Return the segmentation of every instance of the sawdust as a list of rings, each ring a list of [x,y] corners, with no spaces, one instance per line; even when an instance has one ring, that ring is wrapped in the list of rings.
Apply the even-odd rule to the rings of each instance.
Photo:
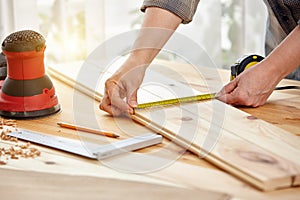
[[[32,145],[28,142],[24,144],[25,143],[20,143],[17,138],[9,136],[8,133],[9,133],[13,130],[18,131],[17,127],[17,123],[16,120],[8,119],[1,119],[0,122],[0,140],[4,141],[8,141],[12,143],[13,144],[9,147],[1,147],[0,150],[0,165],[5,165],[11,159],[18,160],[16,159],[23,158],[33,158],[37,157],[41,155],[41,152],[36,148],[30,146]]]

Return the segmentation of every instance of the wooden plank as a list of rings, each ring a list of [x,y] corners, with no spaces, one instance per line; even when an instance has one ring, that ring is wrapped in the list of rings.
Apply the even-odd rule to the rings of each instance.
[[[300,104],[299,100],[300,90],[291,89],[293,90],[274,91],[270,97],[265,105],[257,108],[242,107],[238,107],[239,109],[244,111],[247,113],[283,129],[293,134],[300,135]],[[182,76],[188,81],[188,85],[204,93],[208,93],[210,91],[215,91],[219,88],[213,89],[214,85],[214,81],[221,79],[224,85],[229,81],[230,74],[229,70],[218,69],[218,76],[216,79],[216,70],[208,68],[201,68],[200,75],[203,74],[204,80],[201,79],[201,77],[194,68],[188,64],[184,63],[171,62],[167,61],[162,61],[160,60],[156,62],[159,64],[158,66],[154,65],[151,68],[164,74],[168,74],[168,78],[172,78],[176,80],[178,75]],[[295,80],[283,79],[279,84],[279,86],[284,86],[291,85],[300,86],[300,82]],[[160,67],[161,65],[166,66],[171,66],[168,68],[166,67]],[[211,84],[204,83],[209,80]],[[174,71],[172,74],[169,68],[170,68]]]
[[[281,164],[287,163],[288,169],[286,173],[280,173],[272,177],[272,174],[268,174],[269,170],[262,171],[258,170],[258,172],[249,167],[252,165],[243,166],[243,161],[231,161],[236,164],[227,163],[224,159],[220,159],[221,154],[218,152],[214,153],[218,156],[211,156],[208,160],[229,171],[264,190],[269,190],[291,186],[292,182],[298,182],[292,180],[298,180],[299,172],[299,168],[294,162],[298,155],[299,150],[296,147],[299,141],[287,134],[283,131],[260,120],[249,120],[248,114],[241,112],[237,112],[237,110],[226,105],[230,118],[225,118],[224,122],[224,126],[213,124],[212,117],[212,111],[211,106],[202,103],[198,109],[190,110],[188,107],[184,109],[192,113],[196,111],[202,113],[198,119],[206,123],[206,129],[211,123],[218,128],[223,128],[222,133],[226,132],[224,141],[235,141],[235,144],[244,144],[247,149],[257,155],[267,155],[267,158],[279,160]],[[190,141],[190,138],[179,136],[181,137],[174,137],[178,131],[178,127],[174,129],[167,127],[170,125],[153,124],[149,116],[141,114],[139,110],[136,116],[132,116],[134,120],[138,121],[143,124],[145,124],[154,130],[161,133],[168,138],[183,146],[188,147],[192,151],[199,154],[199,148],[200,146]],[[178,84],[171,83],[170,79],[166,78],[164,79],[160,78],[156,80],[165,87],[166,86],[171,86],[171,90],[173,90],[172,86],[176,85],[174,94],[181,94],[177,91],[186,91],[182,85]],[[141,96],[147,96],[148,101],[157,100],[157,98],[164,99],[169,97],[163,97],[164,93],[151,95],[151,86],[145,90],[141,90]],[[222,142],[219,149],[226,148],[226,142]],[[277,174],[278,166],[274,165],[273,170]],[[283,142],[278,140],[278,137],[281,137],[285,135]],[[156,118],[160,120],[161,115],[157,113]],[[152,75],[148,75],[153,79],[156,77]],[[241,165],[242,170],[237,166],[233,165]],[[263,130],[265,135],[259,133]],[[241,128],[241,124],[247,124]],[[203,84],[202,88],[208,87]],[[217,115],[224,114],[217,112]],[[241,147],[237,146],[236,151]],[[178,109],[176,112],[172,112],[173,114],[178,112]],[[179,115],[176,120],[180,119]],[[241,135],[240,132],[246,133]],[[142,99],[143,103],[146,99]],[[290,142],[293,145],[289,146]],[[198,129],[201,130],[202,126]],[[214,74],[211,75],[213,78]],[[263,160],[258,161],[262,162]]]
[[[267,149],[267,151],[273,154],[286,158],[285,162],[288,160],[292,163],[299,165],[299,155],[300,153],[297,147],[299,147],[300,143],[299,139],[292,134],[288,132],[271,125],[262,120],[260,120],[255,117],[249,115],[234,108],[228,106],[225,114],[231,117],[225,117],[222,124],[222,128],[239,137],[247,141],[259,146],[263,149]],[[212,106],[205,106],[205,110],[203,106],[197,109],[190,109],[186,107],[182,108],[196,114],[201,113],[200,117],[209,122],[213,123],[215,122],[211,121],[212,112],[217,113],[217,115],[221,115],[224,113],[216,111],[212,111]],[[298,180],[299,176],[299,172],[293,172],[287,177],[290,177],[290,184],[287,184],[287,186],[292,185],[293,179]],[[165,123],[164,127],[169,127]],[[153,112],[151,112],[151,116],[153,117]],[[139,115],[139,111],[135,112]],[[156,128],[154,129],[158,130],[161,128]],[[202,106],[207,104],[202,103]],[[161,116],[161,114],[156,116],[156,117]],[[297,170],[298,171],[298,166],[296,166]],[[295,183],[296,186],[299,183]]]
[[[139,110],[135,113],[134,119],[142,123],[146,124],[149,128],[159,132],[174,142],[181,141],[179,142],[185,141],[185,146],[198,155],[210,153],[204,158],[216,164],[224,169],[263,190],[272,190],[284,187],[290,187],[292,183],[292,178],[300,174],[300,168],[295,164],[252,143],[229,132],[225,129],[219,128],[220,132],[218,136],[209,130],[219,130],[206,120],[198,119],[198,116],[191,112],[183,112],[177,105],[163,109]],[[212,141],[212,146],[206,146],[205,144],[210,143],[207,141]],[[143,121],[139,121],[140,117]]]
[[[0,169],[1,182],[0,183],[0,189],[1,199],[63,199],[61,200],[70,199],[133,199],[139,200],[142,199],[161,199],[162,197],[168,199],[199,199],[199,197],[210,200],[228,200],[232,198],[225,194],[198,189],[192,189],[176,187],[133,181],[104,178],[100,178],[88,176],[68,175],[45,173],[29,171],[24,171],[5,169]]]
[[[242,162],[239,162],[232,160],[232,162],[239,165],[234,167],[247,174],[255,174],[252,178],[242,175],[234,169],[230,167],[225,168],[232,173],[237,174],[258,187],[264,190],[272,190],[283,187],[290,187],[293,183],[293,179],[299,177],[299,167],[294,162],[298,163],[298,159],[300,151],[294,147],[299,146],[299,141],[290,134],[261,120],[255,120],[255,123],[248,119],[254,119],[244,113],[234,108],[219,102],[217,107],[226,107],[226,116],[220,118],[218,119],[223,119],[222,124],[216,125],[212,118],[213,112],[216,115],[224,115],[224,113],[214,109],[210,106],[206,106],[206,110],[201,107],[197,109],[184,106],[182,110],[176,110],[175,112],[171,112],[168,108],[158,110],[154,109],[148,110],[148,116],[142,115],[143,111],[137,110],[135,119],[142,117],[144,122],[148,121],[147,125],[153,128],[153,126],[159,126],[154,130],[158,130],[164,127],[164,129],[168,129],[166,137],[170,139],[174,139],[174,137],[170,136],[172,133],[178,137],[179,129],[182,128],[182,124],[174,129],[170,128],[170,124],[167,123],[171,120],[175,121],[173,124],[178,124],[178,119],[188,118],[193,119],[189,116],[176,116],[176,114],[181,113],[185,110],[195,114],[198,119],[202,118],[207,122],[209,122],[221,129],[224,129],[228,131],[227,137],[233,134],[241,140],[236,143],[239,144],[243,143],[243,139],[249,145],[243,144],[250,147],[250,151],[258,155],[260,154],[276,160],[288,157],[288,159],[283,159],[280,165],[286,163],[294,169],[285,174],[281,174],[282,178],[274,177],[263,177],[257,178],[259,181],[251,179],[257,175],[252,165],[247,165],[252,172],[250,173],[245,169],[240,170]],[[165,78],[166,79],[160,79],[159,83],[165,85],[170,85],[170,90],[173,91],[172,86],[175,84],[168,83],[169,79]],[[196,143],[191,141],[192,137],[188,138],[180,138],[176,140],[184,140],[187,144],[191,143],[194,144]],[[166,118],[162,119],[163,114],[172,116],[172,118]],[[278,137],[282,136],[285,136],[283,141],[278,142]],[[273,170],[266,170],[265,172],[261,172],[260,176]],[[227,158],[223,158],[217,157],[224,162],[228,160]],[[186,87],[182,86],[179,90],[184,91]],[[262,149],[260,153],[256,150],[258,148]],[[185,127],[187,133],[190,127]],[[261,138],[267,137],[267,142]],[[204,103],[199,103],[199,105],[208,105]],[[163,124],[159,124],[160,120],[162,120]],[[201,146],[195,146],[199,148],[203,150]],[[266,135],[261,134],[262,130]],[[199,117],[197,113],[202,113]],[[152,89],[152,91],[157,91],[156,89]],[[291,146],[287,145],[293,142]],[[152,74],[152,78],[156,75]],[[271,172],[270,176],[274,176]]]
[[[111,178],[123,180],[138,181],[145,183],[164,184],[168,181],[167,185],[175,186],[177,185],[189,188],[196,188],[225,193],[230,193],[238,199],[258,199],[263,200],[274,199],[299,199],[300,188],[295,188],[285,189],[274,192],[261,192],[256,190],[247,184],[222,170],[217,169],[203,159],[200,159],[188,152],[183,153],[183,149],[175,145],[170,146],[168,140],[164,140],[163,144],[157,147],[153,147],[141,150],[145,154],[158,151],[162,148],[172,152],[178,152],[178,160],[174,160],[168,165],[154,173],[139,175],[119,173],[101,163],[91,161],[91,160],[46,148],[38,147],[42,152],[42,156],[35,159],[29,159],[9,160],[7,166],[1,166],[1,168],[6,168],[19,169],[23,171],[32,171],[96,177]],[[77,135],[74,131],[57,127],[56,122],[62,120],[72,122],[73,118],[73,104],[73,89],[59,82],[52,77],[55,86],[63,109],[60,113],[48,117],[31,120],[17,120],[18,126],[51,134],[69,137],[73,137]],[[122,137],[126,137],[126,133],[132,133],[141,134],[148,130],[143,127],[131,122],[130,119],[122,118],[117,122],[111,117],[105,113],[95,108],[98,119],[103,128],[122,133]],[[158,154],[157,156],[162,158],[169,159],[168,154]],[[43,188],[43,183],[41,183],[39,188]],[[98,141],[101,137],[93,138]],[[83,112],[83,117],[91,117],[85,115]],[[83,184],[80,181],[78,185]]]
[[[277,91],[273,92],[273,93],[268,101],[265,105],[255,109],[251,108],[243,107],[240,109],[260,119],[264,119],[268,122],[300,137],[300,126],[299,128],[300,120],[300,105],[299,100],[300,90],[294,90],[296,89],[288,91]],[[300,85],[300,81],[284,80],[288,83],[282,85]]]
[[[181,159],[175,161],[161,169],[151,173],[137,175],[135,174],[121,173],[105,166],[105,163],[101,163],[91,160],[53,150],[46,148],[37,147],[42,151],[41,157],[34,159],[28,159],[10,160],[6,166],[0,166],[0,170],[5,168],[10,169],[17,169],[29,174],[33,171],[51,174],[58,174],[65,175],[89,177],[105,179],[113,179],[115,180],[144,183],[181,188],[197,189],[216,192],[225,194],[229,194],[240,199],[278,200],[285,199],[297,200],[300,193],[300,188],[286,189],[274,192],[262,192],[258,191],[246,184],[221,170],[209,167],[206,164],[202,165],[205,161],[189,154],[188,152],[181,156]],[[39,186],[32,191],[31,192],[44,188],[44,184],[48,185],[47,181],[44,182],[40,182]],[[78,181],[74,179],[74,184],[78,185],[82,185],[82,180],[78,179]],[[70,191],[60,189],[61,195],[64,196]],[[143,152],[147,155],[150,149],[144,149]],[[124,190],[131,190],[131,188],[124,187]],[[152,150],[159,151],[157,147]],[[31,179],[28,175],[25,179]],[[87,180],[84,184],[89,184]],[[4,178],[2,183],[5,184]],[[11,194],[15,194],[13,190]],[[191,160],[188,159],[192,156]]]
[[[300,151],[298,147],[300,146],[300,142],[299,137],[289,132],[277,127],[258,118],[254,116],[248,114],[235,108],[230,106],[226,106],[226,110],[222,110],[223,103],[219,101],[213,101],[213,103],[201,103],[197,105],[198,109],[191,105],[182,106],[182,108],[192,113],[205,121],[213,123],[217,126],[221,126],[222,128],[243,139],[259,146],[265,149],[300,165],[299,157]],[[213,117],[217,119],[224,120],[218,123]],[[215,110],[219,108],[219,111]],[[214,110],[211,108],[215,108]]]
[[[266,104],[258,108],[239,107],[239,108],[256,117],[272,124],[294,134],[299,134],[300,126],[299,128],[300,114],[299,110],[300,104],[298,98],[299,94],[299,90],[288,90],[283,91],[274,91]],[[220,79],[225,85],[229,80],[230,74],[228,70],[214,69],[203,67],[200,72],[192,66],[190,64],[166,61],[162,60],[155,60],[149,68],[162,74],[167,75],[169,79],[179,80],[183,84],[187,85],[203,93],[214,92],[221,88],[215,86],[215,82],[219,82]],[[48,67],[49,71],[47,71],[56,76],[59,71],[64,77],[68,77],[72,80],[71,85],[74,85],[78,73],[82,66],[82,62],[68,64],[56,65]],[[121,66],[123,60],[122,59],[109,67],[108,71],[98,63],[100,62],[96,60],[90,63],[93,72],[97,73],[99,77],[103,77],[102,82],[120,66]],[[292,85],[296,85],[300,86],[300,82],[298,81],[285,79],[280,82],[279,86]],[[99,84],[99,87],[96,92],[93,89],[91,94],[95,93],[100,95],[98,96],[100,101],[103,91],[103,85]],[[107,73],[107,76],[101,76],[103,72]],[[58,78],[61,79],[62,75]],[[280,113],[277,111],[280,110]]]

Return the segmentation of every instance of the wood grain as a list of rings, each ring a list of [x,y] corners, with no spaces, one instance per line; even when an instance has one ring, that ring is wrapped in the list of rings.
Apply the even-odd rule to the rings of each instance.
[[[226,117],[224,118],[224,113],[213,109],[208,103],[199,103],[196,109],[187,106],[179,110],[175,108],[163,108],[160,110],[152,110],[137,111],[136,115],[132,116],[133,119],[147,126],[153,130],[162,134],[174,142],[187,148],[193,152],[202,155],[201,150],[205,153],[210,152],[207,158],[209,161],[263,190],[273,190],[278,188],[287,187],[294,185],[298,185],[299,174],[298,159],[299,151],[297,147],[300,141],[290,133],[248,114],[227,105],[220,105],[226,108]],[[170,93],[164,92],[157,93],[158,89],[151,86],[142,87],[139,94],[141,102],[159,100],[163,99],[174,98]],[[168,78],[162,78],[150,73],[152,82],[159,82],[161,88],[170,87],[173,94],[177,95],[184,91],[190,91],[194,93],[194,90],[186,89],[188,87]],[[204,76],[205,80],[198,83],[188,83],[192,86],[206,92],[212,90],[208,82],[215,87],[217,81],[220,77],[214,73],[217,70],[204,69],[204,73],[208,74],[208,78]],[[178,135],[179,131],[182,127],[182,121],[189,121],[195,117],[200,124],[190,124],[184,127],[186,130],[184,135]],[[222,136],[217,138],[211,138],[206,133],[211,129],[215,129],[220,130]],[[204,141],[214,141],[219,139],[213,150],[203,148]],[[198,77],[184,68],[185,75],[195,81]],[[222,125],[215,122],[213,118],[222,119]],[[191,114],[186,116],[177,115],[182,113],[183,111]],[[173,77],[178,77],[178,73],[173,73]],[[179,76],[182,82],[187,79]],[[98,95],[101,99],[101,92],[98,91]],[[98,73],[104,73],[100,68]],[[114,71],[109,71],[110,75]],[[221,80],[225,80],[221,75]],[[196,139],[192,137],[196,135]],[[162,115],[164,112],[166,116]],[[195,128],[197,130],[195,135]],[[222,104],[221,102],[216,104]]]
[[[238,107],[238,109],[242,110],[249,114],[265,121],[283,129],[293,134],[300,135],[300,104],[299,100],[300,90],[292,89],[291,90],[275,91],[272,94],[265,105],[256,108],[242,107]],[[214,83],[217,80],[221,80],[225,84],[229,82],[230,72],[229,70],[218,69],[216,75],[216,69],[202,67],[200,72],[194,67],[190,65],[185,63],[181,63],[165,61],[160,60],[156,62],[159,64],[151,66],[151,70],[152,69],[166,75],[170,78],[180,81],[183,79],[187,82],[181,82],[203,93],[206,93],[212,91],[216,91],[219,89],[214,87]],[[286,86],[291,85],[300,86],[300,82],[295,80],[283,79],[278,86]],[[209,84],[205,81],[210,81],[211,84]],[[170,67],[173,71],[173,74],[170,69]],[[184,78],[180,77],[183,76]]]
[[[296,164],[281,157],[276,154],[266,150],[255,144],[251,143],[221,127],[214,127],[215,125],[207,121],[200,118],[192,112],[183,112],[182,109],[176,106],[160,109],[155,109],[139,111],[135,113],[135,120],[143,119],[143,123],[147,125],[149,128],[161,133],[166,137],[175,142],[179,142],[187,148],[200,156],[205,155],[205,159],[216,164],[224,169],[263,190],[273,190],[279,188],[291,186],[293,177],[299,176],[300,168]],[[210,130],[218,130],[220,134],[215,134]],[[205,145],[211,143],[211,146]]]
[[[1,179],[0,188],[1,199],[63,199],[61,200],[70,199],[120,199],[120,198],[136,200],[145,199],[161,199],[162,197],[165,199],[199,199],[199,197],[209,200],[228,200],[232,198],[229,195],[197,189],[192,189],[176,187],[133,181],[120,180],[116,179],[100,178],[88,176],[53,174],[29,171],[30,172],[21,171],[17,170],[1,169],[0,172]]]
[[[132,182],[160,184],[180,187],[184,186],[188,188],[229,193],[238,199],[259,199],[264,200],[273,199],[298,199],[300,194],[300,187],[295,188],[283,189],[271,192],[261,192],[251,187],[233,176],[225,172],[220,168],[218,169],[207,162],[188,152],[182,154],[179,159],[163,169],[151,174],[139,175],[119,173],[113,170],[108,168],[103,164],[70,154],[50,149],[37,146],[42,151],[42,157],[35,159],[30,159],[10,160],[6,166],[1,166],[1,170],[5,168],[18,169],[30,174],[31,171],[40,172],[45,172],[53,174],[89,177],[110,179],[127,181]],[[56,122],[61,121],[73,122],[73,101],[74,93],[73,89],[58,81],[52,77],[63,109],[60,113],[44,118],[29,120],[18,120],[18,126],[21,127],[45,132],[45,133],[75,138],[82,137],[82,133],[60,128],[56,126]],[[103,128],[112,130],[121,133],[123,138],[128,137],[128,133],[141,134],[148,130],[140,125],[133,123],[129,118],[120,118],[117,122],[112,117],[101,111],[96,106],[99,123]],[[167,148],[169,151],[181,153],[184,149],[176,145],[169,146],[169,141],[165,139],[162,145],[141,150],[145,154],[152,151],[156,151],[160,148]],[[285,119],[280,119],[280,114],[275,112],[273,115],[278,116],[279,121],[275,126],[285,123]],[[60,190],[61,197],[68,197],[69,190]],[[75,185],[82,185],[82,179],[73,179]],[[223,163],[218,163],[219,159],[211,158],[216,164],[221,167]],[[15,194],[13,185],[10,189],[8,195]],[[35,188],[29,192],[31,196],[37,189]],[[38,188],[44,188],[42,181]],[[48,193],[44,193],[44,198],[48,198]],[[161,157],[167,159],[166,155],[158,155]],[[83,113],[82,117],[91,117]],[[98,140],[100,138],[94,138],[93,141]],[[86,96],[86,102],[90,98]],[[273,102],[276,105],[281,102]],[[129,191],[131,188],[124,187]],[[265,114],[267,117],[272,115]],[[31,177],[25,177],[24,180]],[[5,145],[1,142],[1,146]],[[49,183],[45,183],[46,187]],[[172,67],[177,67],[173,64]],[[259,108],[255,111],[258,112]]]

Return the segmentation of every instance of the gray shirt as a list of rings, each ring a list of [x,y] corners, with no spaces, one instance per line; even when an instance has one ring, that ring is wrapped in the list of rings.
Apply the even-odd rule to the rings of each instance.
[[[265,4],[267,5],[269,17],[268,18],[265,45],[266,56],[292,31],[296,26],[300,24],[300,0],[264,0]],[[184,25],[191,22],[196,11],[198,4],[200,0],[144,0],[141,10],[145,11],[147,7],[159,7],[163,9],[167,10],[175,14],[181,18]],[[293,79],[300,80],[300,67],[299,67],[287,77]]]

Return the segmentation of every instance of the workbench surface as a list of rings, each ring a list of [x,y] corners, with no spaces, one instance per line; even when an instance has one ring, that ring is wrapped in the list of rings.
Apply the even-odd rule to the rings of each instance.
[[[263,192],[224,171],[169,141],[165,138],[163,143],[155,146],[140,150],[127,156],[127,160],[118,162],[118,157],[102,161],[97,161],[37,145],[31,144],[41,151],[41,156],[34,158],[9,159],[6,164],[0,166],[1,179],[0,184],[1,199],[19,199],[27,197],[49,199],[81,198],[96,199],[140,199],[181,199],[185,198],[192,199],[231,199],[299,199],[300,193],[300,187],[284,189],[268,192]],[[51,76],[62,108],[60,112],[53,115],[41,118],[26,120],[17,120],[17,127],[70,138],[80,139],[84,142],[96,139],[99,144],[113,142],[119,140],[89,134],[59,127],[56,123],[61,121],[75,123],[79,117],[89,119],[89,114],[84,113],[84,102],[78,114],[78,102],[74,107],[74,100],[83,102],[88,101],[94,104],[96,122],[101,129],[109,130],[120,134],[122,139],[147,132],[151,132],[148,128],[134,122],[128,117],[114,118],[97,108],[99,103],[87,96],[78,92],[74,92],[74,89]],[[296,135],[300,135],[300,103],[299,98],[300,90],[275,91],[266,104],[258,108],[239,108],[252,116],[257,117]],[[145,159],[153,157],[151,153],[164,149],[158,159],[159,164],[148,171],[128,171],[124,173],[123,168],[116,165],[132,161],[134,163],[136,154],[145,154]],[[300,85],[298,81],[284,80],[279,85]],[[1,147],[9,147],[13,142],[0,141]],[[227,71],[219,70],[225,80],[229,75]],[[96,128],[93,118],[90,123],[84,125]],[[196,80],[191,79],[191,84],[195,83],[197,89]],[[183,69],[179,67],[177,71],[184,73]],[[148,164],[146,159],[143,164]],[[168,157],[173,154],[172,158]]]

